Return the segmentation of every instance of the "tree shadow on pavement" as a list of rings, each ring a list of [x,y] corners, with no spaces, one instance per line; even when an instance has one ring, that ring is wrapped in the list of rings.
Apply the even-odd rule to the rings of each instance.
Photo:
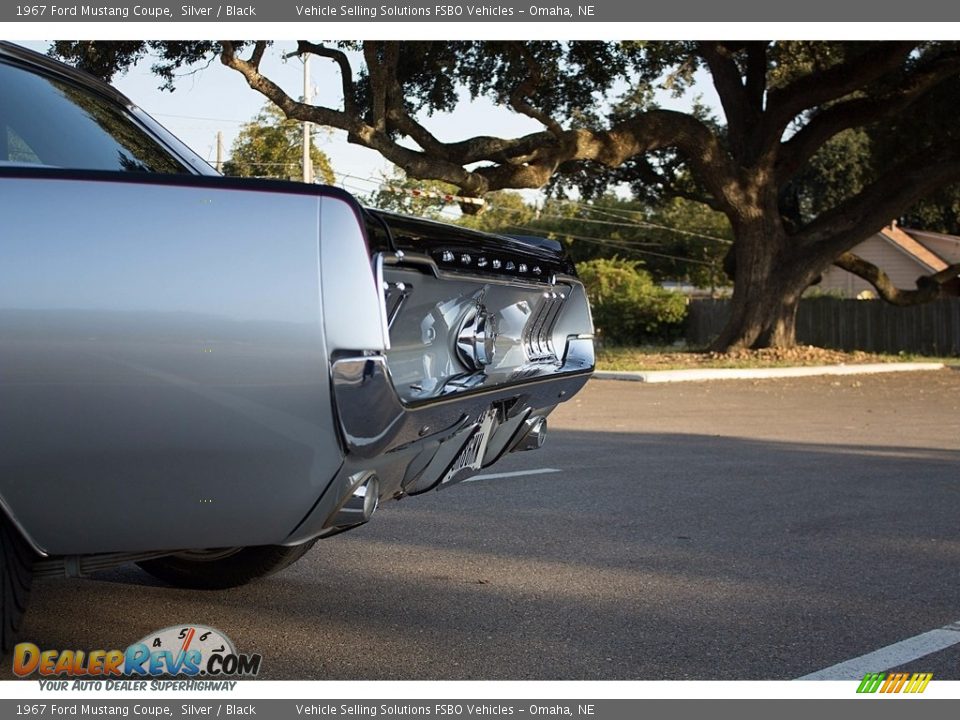
[[[92,580],[41,581],[35,587],[23,637],[47,648],[121,648],[155,629],[179,623],[203,623],[224,630],[242,651],[263,653],[267,679],[782,679],[796,677],[952,621],[958,618],[956,571],[960,548],[956,510],[960,492],[960,449],[795,443],[700,435],[554,431],[547,452],[514,455],[495,471],[561,467],[561,472],[490,479],[384,506],[367,527],[320,543],[302,561],[274,577],[232,591],[200,592],[166,588],[132,566],[97,574]]]

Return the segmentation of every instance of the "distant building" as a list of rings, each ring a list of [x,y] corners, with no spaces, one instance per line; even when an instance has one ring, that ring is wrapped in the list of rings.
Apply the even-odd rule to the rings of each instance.
[[[668,280],[660,281],[660,286],[665,289],[682,294],[692,299],[730,297],[732,294],[732,286],[723,286],[711,288],[703,288],[684,281]]]
[[[952,264],[960,262],[960,237],[938,233],[901,228],[893,223],[852,249],[854,254],[875,265],[887,274],[896,287],[906,290],[916,289],[916,279],[941,271]],[[814,286],[815,291],[850,298],[874,298],[878,295],[872,285],[863,279],[836,266],[831,266],[822,276],[821,282]],[[953,295],[960,295],[960,283],[953,281],[948,285],[947,292]]]

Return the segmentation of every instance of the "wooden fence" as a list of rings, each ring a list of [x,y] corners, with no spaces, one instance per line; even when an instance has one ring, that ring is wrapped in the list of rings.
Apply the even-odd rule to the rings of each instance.
[[[797,320],[797,338],[799,343],[831,348],[895,354],[901,352],[941,356],[960,356],[960,298],[951,298],[917,306],[899,307],[877,300],[853,300],[826,297],[801,300]],[[721,330],[729,315],[729,300],[695,300],[690,303],[686,327],[687,342],[694,347],[707,345]]]

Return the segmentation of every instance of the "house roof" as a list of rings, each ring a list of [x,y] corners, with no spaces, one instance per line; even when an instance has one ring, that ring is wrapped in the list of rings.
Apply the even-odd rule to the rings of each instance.
[[[944,241],[960,246],[960,236],[953,235],[925,230],[919,230],[908,228],[905,231],[915,238],[920,240],[929,238],[930,239]]]
[[[948,267],[948,263],[942,258],[895,225],[891,225],[880,230],[880,235],[886,240],[913,258],[932,272],[938,272]]]

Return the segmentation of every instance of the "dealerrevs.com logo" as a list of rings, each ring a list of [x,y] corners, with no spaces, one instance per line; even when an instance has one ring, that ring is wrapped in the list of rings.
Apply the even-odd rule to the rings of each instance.
[[[259,673],[262,656],[258,654],[243,654],[237,652],[233,643],[225,634],[213,628],[194,624],[168,627],[150,634],[123,650],[118,649],[72,650],[42,649],[32,643],[26,642],[15,645],[13,656],[13,673],[22,679],[36,674],[44,678],[60,677],[71,678],[119,678],[173,676],[198,677],[237,676],[254,677]]]

